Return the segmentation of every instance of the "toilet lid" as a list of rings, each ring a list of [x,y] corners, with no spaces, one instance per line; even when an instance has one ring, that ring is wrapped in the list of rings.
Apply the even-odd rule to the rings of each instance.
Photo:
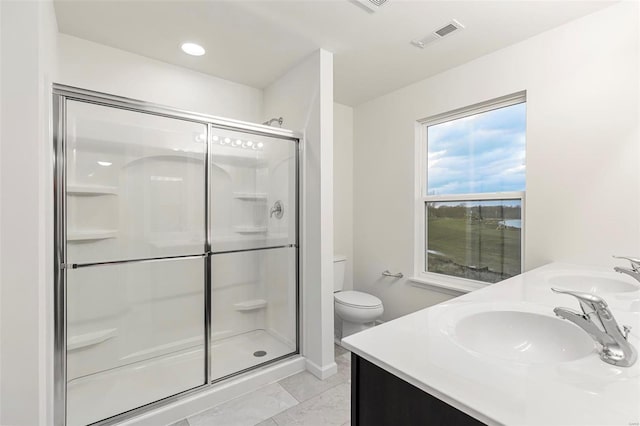
[[[375,308],[383,305],[380,299],[370,294],[365,293],[356,291],[342,291],[334,294],[334,298],[337,303],[348,306],[364,308]]]

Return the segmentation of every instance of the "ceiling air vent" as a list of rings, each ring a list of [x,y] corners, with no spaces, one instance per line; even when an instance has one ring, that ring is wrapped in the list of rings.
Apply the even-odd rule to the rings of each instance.
[[[434,31],[425,37],[424,38],[412,40],[411,43],[415,46],[420,48],[424,48],[428,44],[450,35],[463,29],[465,29],[463,25],[454,19],[449,23],[442,27]]]
[[[387,0],[350,0],[357,5],[362,7],[369,12],[375,12],[381,7],[389,1]]]

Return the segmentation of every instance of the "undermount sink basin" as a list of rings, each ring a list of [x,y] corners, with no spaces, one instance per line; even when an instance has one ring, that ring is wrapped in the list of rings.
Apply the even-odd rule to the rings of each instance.
[[[595,276],[571,274],[554,276],[548,279],[549,284],[556,287],[569,290],[593,293],[620,293],[631,292],[640,290],[640,286],[620,280],[616,279]]]
[[[472,314],[460,320],[455,326],[454,338],[464,347],[481,354],[511,361],[531,364],[572,361],[586,356],[594,351],[595,344],[589,335],[576,326],[566,321],[549,316],[526,312],[516,311],[489,311]]]

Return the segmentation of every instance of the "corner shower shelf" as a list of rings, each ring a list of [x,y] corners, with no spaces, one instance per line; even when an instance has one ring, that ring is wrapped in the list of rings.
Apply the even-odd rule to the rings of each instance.
[[[262,193],[242,192],[236,192],[232,194],[235,199],[245,200],[249,200],[262,201],[267,199],[267,193]]]
[[[233,228],[236,233],[246,234],[250,234],[265,233],[267,232],[267,227],[265,226],[237,226]]]
[[[90,185],[67,185],[67,194],[72,195],[88,196],[109,195],[117,195],[117,188],[114,186]]]
[[[103,342],[116,336],[117,334],[117,329],[113,328],[69,337],[67,341],[67,350],[71,351],[95,345]]]
[[[233,305],[236,311],[247,312],[266,308],[267,304],[266,300],[260,299],[256,299],[252,300],[249,300],[237,303]]]
[[[68,231],[67,236],[67,241],[79,241],[100,240],[114,238],[117,236],[117,230],[105,229],[94,229],[92,230],[72,231]]]

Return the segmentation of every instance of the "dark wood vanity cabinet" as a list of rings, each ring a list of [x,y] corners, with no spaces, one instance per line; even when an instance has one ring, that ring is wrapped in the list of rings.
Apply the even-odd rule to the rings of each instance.
[[[352,353],[351,416],[351,426],[476,426],[485,424],[438,399],[368,361]]]

